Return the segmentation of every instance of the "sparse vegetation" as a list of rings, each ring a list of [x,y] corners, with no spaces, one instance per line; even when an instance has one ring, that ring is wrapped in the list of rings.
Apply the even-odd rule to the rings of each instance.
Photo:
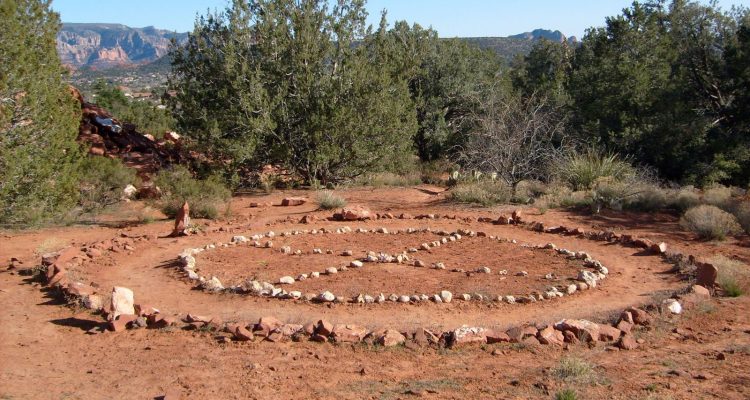
[[[739,297],[746,293],[750,284],[750,267],[739,261],[733,260],[721,255],[718,255],[711,259],[711,262],[718,270],[717,282],[727,297]]]
[[[128,184],[138,185],[138,181],[135,170],[125,167],[119,159],[113,159],[102,157],[87,157],[82,164],[82,177],[79,185],[81,193],[79,203],[85,213],[95,213],[107,207],[120,202],[124,195],[123,191]]]
[[[680,221],[681,226],[685,229],[698,234],[700,238],[715,240],[723,240],[729,235],[739,233],[741,228],[734,216],[714,206],[708,205],[701,205],[689,209],[683,216]]]
[[[169,217],[174,217],[179,209],[186,200],[189,204],[191,217],[202,218],[216,219],[220,214],[221,208],[225,206],[232,193],[222,184],[220,179],[213,177],[202,180],[195,179],[186,168],[179,166],[160,171],[156,178],[156,185],[161,188],[163,193],[162,197],[157,203],[162,212]]]
[[[578,400],[578,398],[577,394],[574,390],[570,389],[563,389],[565,390],[558,391],[555,395],[555,400]]]
[[[332,191],[325,190],[318,193],[317,196],[317,201],[320,208],[324,210],[329,210],[341,208],[346,205],[346,200],[343,198],[337,195]]]
[[[558,366],[553,369],[553,374],[559,379],[569,382],[587,383],[596,377],[592,366],[587,361],[575,357],[567,356],[560,359]]]
[[[482,179],[477,181],[461,183],[452,188],[450,194],[451,200],[459,203],[476,204],[484,206],[488,206],[505,203],[509,202],[512,196],[512,189],[503,182],[486,179]]]
[[[593,189],[598,181],[609,180],[613,182],[622,182],[635,175],[635,170],[629,162],[620,158],[616,153],[605,153],[594,148],[589,148],[580,153],[571,153],[558,162],[555,173],[574,190],[584,190]]]

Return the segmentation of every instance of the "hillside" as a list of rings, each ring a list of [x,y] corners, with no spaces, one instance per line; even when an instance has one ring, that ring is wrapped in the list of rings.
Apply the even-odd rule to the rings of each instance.
[[[509,63],[517,54],[528,54],[536,41],[544,39],[556,42],[567,42],[571,44],[577,43],[577,39],[574,35],[569,38],[559,31],[555,30],[535,29],[535,30],[505,37],[467,37],[462,39],[483,49],[488,49],[493,51],[499,55],[502,59]]]
[[[57,49],[63,63],[74,68],[89,67],[99,69],[104,69],[116,66],[126,66],[150,63],[166,55],[171,39],[175,39],[180,43],[187,38],[187,33],[177,33],[152,27],[134,28],[119,24],[87,23],[64,23],[57,37]]]

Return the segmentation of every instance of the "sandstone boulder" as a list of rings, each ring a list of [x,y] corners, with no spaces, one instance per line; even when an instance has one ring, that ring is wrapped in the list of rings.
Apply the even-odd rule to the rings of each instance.
[[[131,289],[123,287],[113,287],[111,298],[111,306],[112,316],[116,319],[120,315],[124,314],[131,315],[135,315],[134,300],[134,295]]]

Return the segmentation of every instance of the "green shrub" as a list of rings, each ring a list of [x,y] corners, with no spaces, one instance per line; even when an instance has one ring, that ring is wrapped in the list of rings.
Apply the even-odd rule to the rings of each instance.
[[[624,181],[634,175],[636,171],[632,165],[626,161],[621,159],[617,154],[611,153],[604,153],[592,148],[590,148],[582,153],[575,153],[563,158],[562,162],[558,163],[556,173],[562,180],[566,182],[575,190],[583,190],[592,189],[595,185],[597,181],[603,178],[610,178],[615,181]]]
[[[579,398],[578,397],[575,391],[571,389],[563,389],[565,390],[558,391],[555,395],[555,400],[576,400]]]
[[[341,208],[347,204],[345,199],[335,194],[331,191],[325,191],[318,192],[317,199],[320,208],[324,210],[329,210]]]
[[[530,203],[544,195],[547,194],[548,189],[546,184],[540,181],[534,180],[526,180],[518,183],[516,186],[513,197],[514,202],[526,204]]]
[[[157,175],[155,183],[162,191],[162,197],[157,203],[164,214],[173,218],[186,200],[189,204],[191,216],[195,218],[205,218],[214,219],[219,216],[219,209],[225,206],[231,196],[231,192],[216,176],[203,180],[198,180],[194,178],[189,170],[181,166],[176,166],[160,171]]]
[[[483,180],[472,182],[460,183],[453,188],[450,193],[450,200],[461,203],[476,204],[487,206],[506,203],[510,202],[512,194],[512,189],[507,185],[501,181]]]
[[[680,221],[680,225],[684,228],[698,234],[701,238],[723,240],[727,235],[740,233],[741,229],[735,217],[715,206],[709,205],[701,205],[689,209],[683,216]]]
[[[663,209],[667,207],[669,202],[665,191],[658,187],[653,185],[646,185],[637,189],[637,193],[631,198],[626,198],[625,207],[631,209],[642,211],[651,212]]]
[[[83,162],[82,167],[82,176],[80,182],[80,194],[79,203],[84,212],[93,212],[117,203],[122,199],[125,187],[130,184],[138,186],[138,180],[135,170],[128,168],[118,159],[91,156],[86,158]]]
[[[423,183],[440,185],[446,183],[450,172],[455,171],[457,168],[455,164],[443,159],[423,163],[421,167],[421,179]]]
[[[750,267],[743,263],[735,260],[730,259],[722,255],[717,255],[711,259],[711,263],[718,269],[718,273],[717,282],[727,296],[732,297],[738,297],[742,295],[746,292],[750,275]]]

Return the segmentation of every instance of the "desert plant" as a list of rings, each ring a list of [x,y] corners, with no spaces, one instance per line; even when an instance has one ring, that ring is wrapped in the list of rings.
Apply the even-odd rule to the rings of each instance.
[[[680,225],[684,228],[697,234],[703,239],[722,240],[728,235],[740,233],[741,228],[734,216],[712,205],[699,205],[688,210],[683,216],[680,221]]]
[[[717,282],[727,296],[732,297],[738,297],[742,295],[746,292],[750,275],[750,270],[748,266],[743,263],[726,257],[722,255],[717,255],[711,259],[711,263],[718,269],[718,273]]]
[[[331,191],[326,190],[318,193],[317,198],[318,204],[321,209],[326,210],[336,209],[344,207],[347,204],[345,199],[337,195]]]
[[[687,186],[680,189],[674,196],[673,204],[679,211],[684,212],[691,208],[696,206],[700,204],[701,202],[700,194],[698,192],[695,188],[691,186]]]
[[[566,381],[584,382],[593,378],[595,374],[592,366],[584,360],[574,357],[564,357],[559,360],[558,366],[553,369],[553,373],[557,378]]]
[[[118,159],[113,159],[102,157],[87,157],[82,164],[82,177],[79,185],[81,194],[80,193],[79,203],[85,212],[93,213],[101,209],[119,202],[123,196],[123,189],[130,184],[138,185],[138,180],[135,170],[128,168]]]
[[[732,189],[721,185],[715,185],[705,190],[702,199],[702,203],[715,206],[724,210],[726,210],[731,206]]]
[[[213,177],[203,180],[195,179],[189,170],[181,166],[176,166],[160,171],[156,178],[156,185],[162,189],[162,198],[156,203],[164,214],[173,218],[185,200],[189,203],[191,216],[197,218],[205,218],[214,219],[219,216],[219,210],[229,200],[231,193],[218,178]]]
[[[563,389],[565,390],[558,391],[555,395],[555,400],[576,400],[579,398],[578,397],[575,391],[571,389]]]
[[[530,203],[546,194],[548,190],[547,185],[540,181],[536,180],[526,180],[518,183],[513,197],[513,201],[519,203]]]
[[[743,228],[746,233],[750,234],[750,202],[743,202],[736,205],[733,211],[733,213],[737,219],[739,224]]]
[[[665,191],[654,185],[648,185],[638,188],[638,193],[631,198],[626,200],[625,207],[631,209],[650,212],[659,210],[667,207],[668,203],[668,197]]]
[[[417,185],[422,182],[421,174],[417,172],[409,172],[400,174],[389,172],[381,172],[367,175],[358,180],[356,183],[376,187],[407,187]]]
[[[485,206],[489,206],[497,204],[507,203],[511,200],[512,190],[508,185],[501,181],[482,180],[478,181],[462,183],[457,185],[451,190],[450,199],[455,202],[473,204],[477,204]]]
[[[574,190],[583,190],[592,189],[595,185],[597,181],[603,178],[609,178],[614,181],[625,181],[636,173],[635,169],[628,161],[623,159],[618,155],[614,153],[606,153],[593,148],[589,148],[581,153],[572,153],[564,157],[557,163],[555,174],[570,185]]]

